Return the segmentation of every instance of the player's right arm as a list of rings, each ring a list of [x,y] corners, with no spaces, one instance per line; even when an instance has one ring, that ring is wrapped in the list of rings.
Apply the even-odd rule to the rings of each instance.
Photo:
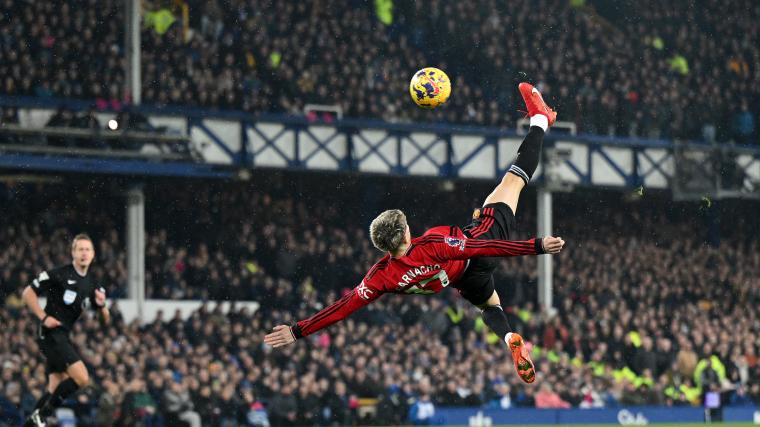
[[[359,285],[340,299],[307,319],[299,321],[294,325],[279,325],[274,328],[272,333],[265,335],[264,342],[276,348],[291,344],[301,338],[312,334],[344,319],[359,309],[367,305],[382,295],[382,290],[367,285],[364,280]]]
[[[39,303],[39,295],[48,290],[54,283],[54,278],[51,277],[52,271],[50,273],[43,271],[38,277],[34,279],[32,283],[25,288],[22,294],[22,299],[30,310],[39,320],[43,322],[44,326],[48,328],[54,328],[59,326],[62,324],[57,319],[51,316],[47,315]]]

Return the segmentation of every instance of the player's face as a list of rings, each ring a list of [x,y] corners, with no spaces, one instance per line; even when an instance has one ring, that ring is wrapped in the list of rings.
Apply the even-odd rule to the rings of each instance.
[[[88,267],[93,260],[95,254],[93,245],[91,241],[87,240],[77,240],[74,245],[72,249],[72,257],[75,263],[82,267]]]

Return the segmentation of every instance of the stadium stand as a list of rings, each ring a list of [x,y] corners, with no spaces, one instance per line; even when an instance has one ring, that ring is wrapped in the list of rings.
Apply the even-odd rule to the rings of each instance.
[[[141,177],[137,167],[120,176],[67,174],[56,168],[24,170],[24,161],[9,159],[9,146],[49,145],[39,155],[54,163],[60,153],[114,152],[99,132],[98,113],[109,111],[119,127],[149,132],[151,140],[167,129],[150,125],[143,111],[205,114],[234,109],[255,120],[305,114],[306,104],[334,106],[346,116],[396,123],[466,124],[511,130],[520,116],[515,81],[530,78],[587,140],[598,141],[593,135],[703,141],[713,150],[760,141],[760,2],[745,0],[669,0],[418,1],[312,0],[299,1],[215,0],[142,1],[142,111],[125,96],[124,1],[114,0],[0,0],[0,152],[6,159],[0,189],[0,427],[18,426],[31,412],[46,382],[44,364],[35,339],[37,325],[20,298],[21,290],[39,270],[68,262],[70,237],[84,230],[93,236],[97,255],[92,273],[114,301],[127,295],[124,191],[139,182],[146,196],[145,294],[148,298],[204,301],[188,318],[167,310],[150,322],[127,321],[118,301],[112,308],[113,322],[104,328],[90,315],[71,332],[95,385],[67,402],[57,415],[59,424],[135,426],[401,425],[430,422],[430,407],[522,410],[526,408],[689,408],[701,418],[710,391],[719,394],[720,406],[760,408],[760,253],[757,201],[710,200],[679,202],[670,177],[662,175],[673,194],[643,188],[613,191],[597,186],[554,195],[554,231],[569,243],[561,255],[554,258],[554,314],[537,307],[536,258],[504,259],[496,273],[496,285],[513,328],[529,340],[538,372],[538,387],[520,383],[503,343],[485,327],[478,312],[451,290],[436,296],[386,296],[337,325],[280,351],[263,344],[264,331],[308,316],[350,291],[379,256],[367,236],[368,222],[381,210],[398,207],[408,214],[414,235],[436,224],[463,224],[493,186],[491,182],[349,174],[284,172],[241,161],[234,181]],[[417,108],[406,98],[408,79],[417,68],[433,65],[447,70],[455,88],[448,105],[431,111]],[[687,168],[683,181],[699,180],[701,161],[717,167],[706,179],[750,180],[730,169],[755,167],[756,157],[717,159],[695,155],[670,158],[646,156],[653,169]],[[520,200],[520,239],[536,230],[534,187]],[[52,111],[44,131],[16,129],[33,104]],[[163,136],[181,143],[170,157],[205,162],[187,144],[187,136]],[[637,140],[612,137],[611,143],[624,146]],[[646,174],[637,156],[629,168]],[[240,301],[257,301],[260,309],[252,311]]]
[[[549,0],[505,4],[491,0],[452,3],[443,1],[395,3],[391,24],[381,23],[371,2],[351,1],[255,2],[233,1],[187,1],[189,21],[184,26],[177,11],[170,14],[177,22],[159,32],[148,26],[143,30],[143,102],[149,105],[184,105],[265,113],[303,114],[304,104],[336,104],[350,117],[378,118],[388,121],[430,121],[512,127],[516,117],[513,84],[518,72],[526,72],[557,105],[562,120],[575,122],[580,132],[595,134],[746,142],[757,142],[758,102],[760,95],[760,32],[754,23],[760,18],[760,7],[750,0],[740,0],[727,9],[720,0],[672,1],[666,5],[642,0],[611,6],[606,2],[573,2]],[[89,99],[98,108],[121,109],[128,101],[123,98],[123,4],[114,0],[52,3],[5,0],[0,22],[0,94]],[[435,63],[449,71],[457,91],[446,108],[424,113],[398,94],[405,93],[408,78],[418,67]],[[552,10],[552,14],[533,15],[534,10]],[[542,61],[532,59],[535,52],[542,53]]]
[[[424,226],[462,221],[424,201],[429,198],[460,207],[487,183],[459,184],[451,193],[434,192],[435,181],[395,181],[402,190],[382,201],[351,198],[354,194],[371,194],[375,188],[394,188],[391,182],[323,178],[319,185],[309,184],[309,175],[262,174],[259,188],[184,187],[165,209],[151,213],[147,271],[150,294],[175,298],[258,299],[261,310],[234,309],[227,315],[210,303],[184,321],[171,312],[145,326],[118,320],[102,331],[93,318],[76,326],[74,342],[89,342],[83,355],[101,389],[69,404],[84,425],[105,419],[131,426],[138,417],[149,426],[186,416],[199,416],[204,425],[255,425],[266,416],[273,425],[348,424],[358,422],[389,424],[405,422],[413,406],[429,397],[434,406],[465,405],[487,407],[611,407],[646,404],[699,405],[704,390],[722,389],[725,405],[760,404],[760,365],[758,357],[760,266],[757,243],[750,239],[758,225],[749,220],[722,224],[722,244],[706,245],[710,235],[706,214],[694,203],[675,204],[655,195],[621,203],[620,194],[574,194],[556,202],[558,232],[572,245],[556,259],[555,284],[556,317],[546,318],[535,310],[535,258],[505,260],[496,282],[509,304],[512,325],[533,343],[541,387],[526,387],[514,376],[507,352],[471,351],[500,343],[486,332],[476,312],[452,291],[434,297],[388,296],[302,345],[275,352],[262,345],[262,331],[274,325],[305,317],[349,290],[378,255],[369,245],[363,224],[379,202],[403,205],[418,200],[407,210],[413,220],[424,217]],[[27,414],[44,377],[33,339],[35,325],[18,300],[18,286],[40,267],[60,260],[28,256],[43,240],[59,246],[82,225],[93,225],[100,252],[96,271],[107,271],[123,263],[117,218],[107,217],[119,202],[102,196],[116,193],[108,187],[92,190],[100,208],[87,211],[75,203],[55,209],[62,214],[26,220],[28,226],[4,225],[6,276],[1,279],[6,297],[0,315],[2,330],[3,403],[7,409],[18,403]],[[4,202],[15,196],[26,203],[2,203],[3,209],[34,212],[36,185],[3,185]],[[523,231],[533,229],[532,204],[528,197],[520,213]],[[325,194],[343,182],[340,209]],[[360,409],[367,398],[379,409],[368,414]],[[163,193],[159,184],[148,193],[149,199]],[[104,276],[123,281],[123,273]]]

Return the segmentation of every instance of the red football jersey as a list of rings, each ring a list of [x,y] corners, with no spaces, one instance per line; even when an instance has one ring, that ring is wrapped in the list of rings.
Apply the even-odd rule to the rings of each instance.
[[[534,239],[520,241],[468,239],[458,226],[440,226],[427,230],[423,236],[413,239],[405,254],[399,257],[391,257],[388,253],[369,270],[359,285],[336,302],[307,319],[299,321],[292,329],[296,338],[307,336],[345,318],[353,312],[375,300],[385,293],[412,294],[431,294],[438,293],[462,277],[471,257],[501,257],[525,255],[536,255],[542,253],[540,240]]]

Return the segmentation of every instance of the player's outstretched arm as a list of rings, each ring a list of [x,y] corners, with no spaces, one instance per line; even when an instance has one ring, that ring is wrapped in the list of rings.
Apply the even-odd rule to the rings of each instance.
[[[274,347],[278,347],[293,344],[296,340],[314,333],[344,319],[359,309],[367,305],[379,297],[383,293],[379,290],[370,288],[363,282],[339,300],[315,314],[307,319],[302,320],[291,326],[287,325],[279,325],[273,328],[273,332],[267,335],[263,338],[265,343]]]
[[[440,236],[440,241],[436,243],[438,255],[444,259],[466,259],[480,257],[504,257],[547,254],[555,254],[561,251],[565,242],[561,237],[554,237],[550,236],[521,241],[501,240],[462,239],[449,236]]]

